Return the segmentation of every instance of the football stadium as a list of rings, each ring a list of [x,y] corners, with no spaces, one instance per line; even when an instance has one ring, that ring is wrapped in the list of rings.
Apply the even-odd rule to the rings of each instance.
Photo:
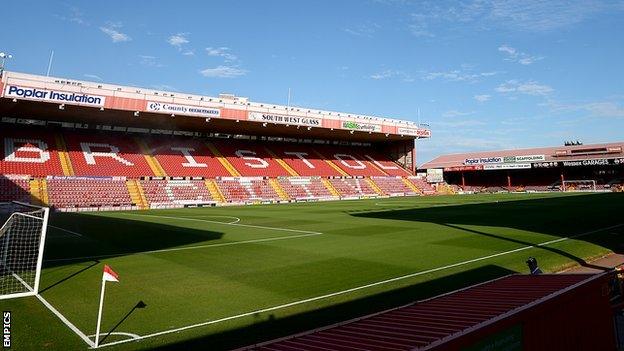
[[[7,53],[0,53],[0,303],[3,316],[2,348],[18,350],[343,350],[455,350],[459,351],[530,350],[624,350],[624,143],[615,121],[605,142],[559,142],[533,147],[485,143],[486,147],[441,148],[426,160],[438,134],[460,133],[474,113],[453,110],[446,115],[466,121],[425,124],[417,120],[309,107],[288,103],[261,102],[235,94],[192,94],[166,86],[120,84],[97,77],[51,74],[53,51],[45,76],[34,71],[5,69]],[[545,97],[554,106],[551,91],[533,81],[508,80],[495,91]],[[422,79],[427,84],[437,79],[470,83],[505,72],[461,73],[457,69],[448,74],[430,73]],[[582,104],[552,107],[555,111],[621,114],[621,106]],[[544,59],[504,45],[497,48],[507,62],[527,66]],[[115,43],[132,41],[120,24],[111,22],[98,28]],[[168,43],[182,56],[196,55],[187,48],[189,32],[170,36]],[[240,66],[242,62],[226,47],[208,47],[208,55]],[[398,78],[410,84],[414,79],[405,72],[388,69],[370,79]],[[346,34],[367,39],[383,26],[371,25],[374,30],[350,29]],[[88,27],[79,11],[57,20]],[[411,28],[413,35],[439,40],[422,25]],[[142,55],[143,66],[160,69],[155,57]],[[488,94],[473,97],[481,104],[493,98]],[[481,139],[496,139],[496,135],[484,133]],[[385,107],[383,92],[377,104]]]
[[[3,264],[2,294],[14,298],[2,300],[3,309],[30,318],[13,322],[13,342],[38,348],[95,348],[96,325],[102,328],[97,347],[116,349],[147,349],[165,346],[191,348],[206,345],[224,349],[249,346],[379,312],[526,270],[525,257],[535,256],[545,272],[560,271],[622,249],[622,193],[624,144],[590,145],[441,156],[415,169],[415,139],[431,137],[431,131],[411,122],[258,103],[234,96],[206,97],[47,77],[5,71],[2,78],[2,199],[11,217],[2,228]],[[105,264],[114,275],[106,290],[104,309],[98,324],[99,284]],[[431,344],[443,338],[442,329],[419,340],[400,340],[392,349]],[[334,337],[348,344],[364,329]],[[580,282],[575,280],[556,287],[562,289]]]

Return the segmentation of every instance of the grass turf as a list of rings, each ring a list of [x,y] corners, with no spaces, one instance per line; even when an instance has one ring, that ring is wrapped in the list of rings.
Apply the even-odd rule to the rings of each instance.
[[[133,312],[114,330],[143,336],[208,321],[220,322],[107,347],[111,350],[166,348],[187,349],[223,349],[241,346],[396,306],[513,272],[526,272],[525,257],[535,256],[547,272],[612,251],[622,252],[624,226],[601,231],[573,239],[444,269],[435,269],[477,258],[613,226],[623,224],[624,194],[512,194],[399,198],[281,205],[70,214],[53,214],[50,221],[40,293],[86,335],[94,334],[102,268],[105,262],[120,274],[121,283],[108,283],[102,331],[110,331],[131,311]],[[64,325],[34,297],[0,301],[0,308],[13,311],[12,322],[13,344],[16,349],[86,349],[87,345]],[[318,297],[427,270],[434,271],[323,298]],[[129,338],[116,333],[104,339],[104,344]],[[290,303],[296,304],[259,313],[248,313]],[[131,310],[139,300],[145,301],[147,308]],[[219,320],[243,314],[237,318]]]

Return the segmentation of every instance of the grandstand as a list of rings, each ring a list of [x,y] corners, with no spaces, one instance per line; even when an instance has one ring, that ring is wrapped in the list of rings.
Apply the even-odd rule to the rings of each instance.
[[[45,77],[5,71],[0,85],[2,122],[0,133],[3,157],[0,161],[5,200],[26,199],[65,211],[162,208],[190,206],[345,199],[432,194],[426,181],[414,178],[416,167],[415,138],[430,138],[431,132],[410,122],[384,118],[251,102],[247,99],[230,95],[212,97],[166,92],[89,82]]]
[[[440,156],[422,165],[421,169],[429,171],[434,170],[442,171],[444,181],[462,191],[468,192],[535,191],[580,191],[584,190],[601,191],[621,191],[624,185],[624,142],[583,145],[571,145],[526,149],[465,153]]]

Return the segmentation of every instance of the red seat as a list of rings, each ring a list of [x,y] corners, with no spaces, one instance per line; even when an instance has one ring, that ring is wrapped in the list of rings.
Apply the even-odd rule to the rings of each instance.
[[[139,146],[131,136],[119,133],[107,135],[91,133],[66,133],[64,134],[69,154],[75,174],[82,176],[126,176],[130,177],[153,176],[154,174],[148,164]]]
[[[0,174],[19,174],[36,176],[57,175],[63,175],[63,171],[61,165],[53,133],[48,133],[34,129],[19,129],[17,130],[2,130],[0,133],[2,156],[0,159]]]
[[[160,164],[168,176],[185,177],[185,176],[208,177],[212,178],[231,175],[212,153],[206,145],[204,141],[196,139],[179,137],[148,138],[147,143],[150,148],[153,155]]]

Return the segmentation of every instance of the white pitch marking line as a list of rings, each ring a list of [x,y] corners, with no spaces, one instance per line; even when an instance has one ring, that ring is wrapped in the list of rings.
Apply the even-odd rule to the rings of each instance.
[[[537,244],[522,247],[515,249],[452,264],[423,271],[413,273],[372,283],[344,290],[310,298],[272,307],[262,309],[222,318],[168,330],[145,335],[133,340],[123,340],[99,345],[102,347],[115,345],[131,341],[144,339],[167,334],[174,333],[198,327],[205,326],[231,320],[277,310],[302,304],[332,297],[372,287],[410,278],[464,265],[492,258],[522,251],[533,248],[540,247],[567,240],[581,237],[619,227],[624,226],[624,223],[612,226],[590,231]]]
[[[281,231],[285,231],[302,233],[315,234],[323,234],[319,232],[285,228],[271,227],[254,225],[235,223],[228,223],[216,221],[206,220],[193,218],[181,217],[164,216],[154,215],[141,215],[130,213],[124,213],[121,215],[126,215],[142,217],[150,217],[181,220],[196,221],[219,224],[228,225],[247,227],[255,228],[272,230]]]
[[[48,224],[49,227],[66,232],[74,235],[79,237],[83,237],[83,235],[79,233],[69,230],[63,228]]]
[[[188,217],[200,217],[219,218],[230,218],[235,220],[231,222],[222,222],[220,223],[227,224],[235,224],[241,221],[241,220],[239,217],[231,216],[211,215],[193,215]],[[189,218],[187,217],[182,217],[185,218]]]
[[[140,335],[135,334],[126,332],[113,332],[109,334],[112,335],[118,335],[132,337],[130,338],[136,339],[140,338]],[[95,334],[91,334],[93,335],[88,335],[89,338],[95,338]],[[104,333],[101,334],[101,335],[102,336]]]
[[[324,233],[310,233],[308,234],[293,235],[278,237],[274,237],[231,242],[210,244],[163,249],[128,253],[122,253],[102,255],[88,256],[45,260],[44,262],[58,262],[87,259],[95,259],[119,256],[127,256],[137,254],[146,254],[189,250],[216,247],[228,246],[253,243],[273,241],[292,239],[321,235]]]
[[[81,331],[64,316],[46,300],[40,295],[36,294],[35,296],[53,313],[66,325],[76,334],[87,343],[88,346],[94,347],[94,342],[92,341]]]

